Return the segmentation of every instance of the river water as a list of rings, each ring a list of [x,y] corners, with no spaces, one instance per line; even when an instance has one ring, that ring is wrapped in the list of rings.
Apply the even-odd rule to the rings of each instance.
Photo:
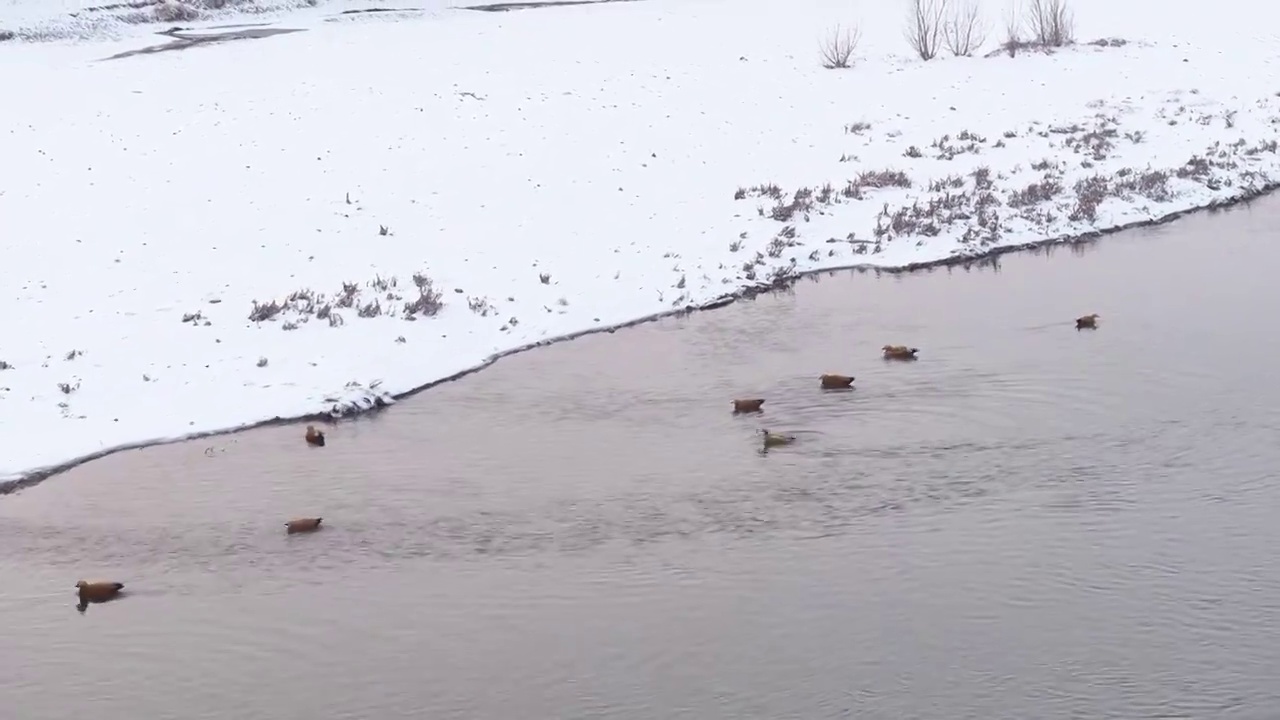
[[[1280,706],[1280,522],[1276,308],[1280,306],[1280,197],[1047,254],[1005,256],[995,267],[893,276],[841,271],[752,302],[535,350],[405,401],[381,415],[329,428],[326,448],[305,446],[298,425],[116,454],[0,500],[0,700],[14,718],[309,720],[420,718],[939,718],[1271,718]],[[72,585],[83,576],[124,581],[128,596],[78,614]],[[877,348],[891,342],[921,347],[918,363],[885,363]],[[296,515],[324,516],[321,533],[285,536],[283,521]],[[797,433],[798,443],[761,454],[757,428]],[[856,374],[855,392],[819,391],[821,372]],[[767,397],[762,417],[731,415],[731,398]],[[1099,330],[1076,332],[1073,317],[1100,312]]]

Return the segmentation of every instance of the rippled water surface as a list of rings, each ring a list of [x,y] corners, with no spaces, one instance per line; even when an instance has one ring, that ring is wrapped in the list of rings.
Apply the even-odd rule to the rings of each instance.
[[[1271,718],[1280,710],[1280,560],[1277,335],[1280,197],[1245,208],[1106,239],[1088,250],[1005,257],[997,267],[897,277],[841,272],[753,302],[567,343],[505,359],[479,374],[424,393],[379,416],[330,428],[327,448],[308,448],[297,425],[118,454],[0,500],[0,702],[14,718],[286,720],[424,718]],[[72,584],[82,576],[125,581],[129,596],[77,614]],[[322,533],[286,537],[283,520],[311,513],[325,517]],[[887,342],[921,347],[918,363],[884,363],[877,352]],[[796,432],[799,443],[760,454],[756,429]],[[825,371],[857,375],[855,392],[820,392],[816,377]],[[730,398],[767,397],[763,417],[733,417]],[[1103,315],[1097,332],[1076,332],[1070,319],[1092,311]]]

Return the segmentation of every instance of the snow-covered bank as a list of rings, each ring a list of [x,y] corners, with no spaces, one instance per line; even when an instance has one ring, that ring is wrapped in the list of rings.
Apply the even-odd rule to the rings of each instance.
[[[253,22],[331,15],[347,10],[362,11],[377,8],[399,7],[410,8],[415,15],[430,15],[469,3],[452,0],[416,0],[409,2],[381,2],[377,0],[0,0],[0,41],[12,40],[34,42],[120,38],[156,31],[156,25],[223,23],[248,20]]]
[[[0,476],[9,478],[115,447],[368,403],[465,370],[506,349],[708,301],[786,273],[865,263],[893,267],[1102,229],[1238,197],[1280,178],[1275,140],[1280,107],[1274,36],[1249,36],[1240,27],[1271,28],[1280,9],[1226,0],[1207,18],[1153,0],[1073,2],[1081,44],[1054,52],[921,61],[908,55],[898,2],[860,8],[830,0],[649,0],[633,3],[494,14],[458,11],[397,23],[367,15],[296,24],[303,32],[99,62],[145,42],[0,46],[0,243],[4,265],[0,280]],[[861,23],[862,39],[852,70],[823,70],[817,45],[835,23]],[[434,316],[420,303],[427,280],[442,306]],[[1003,6],[985,8],[997,42]]]

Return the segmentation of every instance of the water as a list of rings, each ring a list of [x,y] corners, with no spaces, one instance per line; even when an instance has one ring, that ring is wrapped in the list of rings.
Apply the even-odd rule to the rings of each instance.
[[[377,417],[330,428],[327,448],[308,448],[297,425],[118,454],[0,500],[1,698],[23,718],[286,720],[425,718],[1271,718],[1279,706],[1280,524],[1275,523],[1280,389],[1273,361],[1280,347],[1270,309],[1279,306],[1280,196],[1245,208],[1109,238],[1088,249],[1003,258],[998,269],[941,271],[901,277],[839,272],[781,295],[513,356],[474,376],[422,394]],[[81,576],[125,581],[129,597],[77,614],[73,585]],[[796,431],[799,443],[760,455],[754,430]],[[326,518],[322,533],[286,537],[284,520],[312,513]],[[899,342],[922,348],[919,363],[884,363],[877,348]],[[821,372],[857,374],[856,392],[820,392]],[[766,396],[763,417],[732,417],[730,398]],[[1073,317],[1100,312],[1097,332],[1076,332]]]

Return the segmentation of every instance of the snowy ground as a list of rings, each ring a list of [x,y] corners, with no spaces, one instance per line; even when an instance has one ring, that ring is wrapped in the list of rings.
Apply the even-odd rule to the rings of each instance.
[[[491,13],[462,10],[336,16],[322,5],[283,22],[304,32],[105,60],[109,56],[169,40],[135,30],[104,41],[0,42],[0,299],[0,478],[10,478],[116,447],[328,410],[343,412],[475,366],[496,352],[704,302],[790,273],[853,264],[901,266],[1143,221],[1246,194],[1280,179],[1280,69],[1275,58],[1280,7],[1236,0],[1215,3],[1073,0],[1078,46],[983,57],[1002,40],[1007,6],[988,3],[989,40],[975,58],[914,59],[902,36],[904,2],[852,3],[827,0],[647,0],[632,3]],[[837,23],[861,25],[862,39],[850,70],[821,68],[817,45]],[[443,307],[432,317],[419,300],[435,293]]]

